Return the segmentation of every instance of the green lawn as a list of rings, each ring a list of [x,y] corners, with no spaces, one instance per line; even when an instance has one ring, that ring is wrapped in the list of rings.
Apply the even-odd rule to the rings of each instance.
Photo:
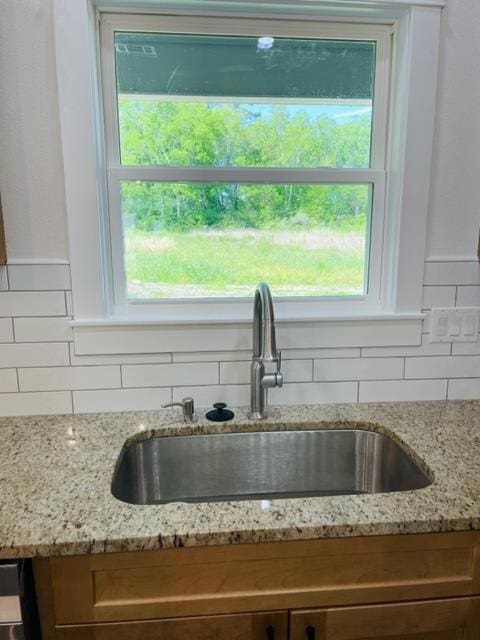
[[[364,269],[364,231],[334,231],[330,229],[294,231],[252,231],[243,229],[220,231],[194,231],[186,233],[160,232],[141,232],[130,229],[126,231],[125,238],[128,293],[130,298],[184,297],[197,296],[238,296],[251,295],[257,282],[264,280],[270,284],[274,295],[358,295],[363,293]]]

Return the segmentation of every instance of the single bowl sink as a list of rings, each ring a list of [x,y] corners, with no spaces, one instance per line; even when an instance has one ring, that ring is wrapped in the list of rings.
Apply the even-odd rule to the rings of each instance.
[[[318,430],[284,431],[155,437],[134,443],[125,448],[118,462],[112,483],[112,494],[121,501],[134,504],[161,504],[178,501],[194,502],[306,497],[405,491],[424,488],[433,482],[399,444],[386,435],[371,431],[358,429],[320,429]]]

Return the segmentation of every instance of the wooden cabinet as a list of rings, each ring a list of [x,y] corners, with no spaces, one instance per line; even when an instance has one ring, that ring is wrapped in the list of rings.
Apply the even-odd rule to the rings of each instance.
[[[214,616],[191,618],[181,618],[166,620],[159,620],[112,624],[66,626],[57,629],[56,637],[60,640],[287,640],[288,626],[288,612],[283,612],[267,613],[245,614],[227,616]]]
[[[44,640],[314,640],[461,640],[480,640],[479,604],[480,590],[480,534],[475,532],[283,542],[199,548],[187,548],[37,559],[34,564]]]
[[[478,640],[480,636],[480,600],[476,598],[458,598],[433,601],[380,605],[299,611],[291,613],[290,640]]]

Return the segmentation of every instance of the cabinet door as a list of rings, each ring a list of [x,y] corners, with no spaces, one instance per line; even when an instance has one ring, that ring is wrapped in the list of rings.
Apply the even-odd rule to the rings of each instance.
[[[274,613],[263,613],[186,618],[91,625],[65,626],[58,626],[54,636],[56,640],[287,640],[288,624],[288,617],[287,612],[278,612]]]
[[[290,640],[480,640],[480,598],[459,598],[454,599],[409,603],[338,608],[319,610],[296,611],[291,613],[291,631]]]

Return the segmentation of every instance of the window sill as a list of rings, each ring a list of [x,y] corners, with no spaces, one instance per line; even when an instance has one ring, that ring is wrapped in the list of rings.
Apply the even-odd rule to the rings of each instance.
[[[75,355],[101,355],[176,352],[248,350],[252,348],[252,321],[245,318],[230,318],[213,321],[203,318],[184,318],[165,321],[149,319],[132,321],[126,318],[81,320],[73,321]],[[383,346],[412,346],[421,344],[423,314],[401,314],[384,313],[371,315],[335,315],[313,318],[303,317],[277,317],[277,343],[281,349],[293,349]]]

